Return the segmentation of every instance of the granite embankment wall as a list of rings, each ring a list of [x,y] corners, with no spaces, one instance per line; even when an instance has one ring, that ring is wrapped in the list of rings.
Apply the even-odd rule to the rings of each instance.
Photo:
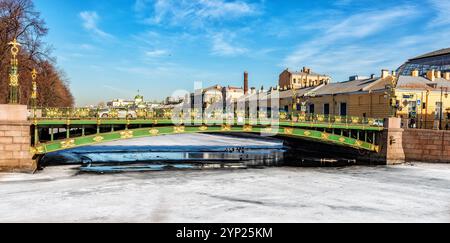
[[[36,168],[36,161],[32,159],[32,154],[30,153],[31,143],[30,123],[27,119],[27,107],[20,105],[0,105],[0,171],[33,172]]]
[[[416,161],[429,162],[433,162],[450,163],[450,131],[425,130],[407,129],[402,132],[402,144],[403,150],[405,157],[406,162]]]

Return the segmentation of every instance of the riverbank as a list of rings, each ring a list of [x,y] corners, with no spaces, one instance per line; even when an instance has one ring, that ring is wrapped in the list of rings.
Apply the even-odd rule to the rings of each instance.
[[[275,167],[263,169],[204,171],[169,171],[150,173],[131,173],[107,175],[78,174],[77,166],[49,167],[35,175],[19,174],[0,174],[0,222],[450,222],[450,164],[426,164],[418,163],[389,167],[384,166],[374,167],[357,166],[340,168],[307,168]]]

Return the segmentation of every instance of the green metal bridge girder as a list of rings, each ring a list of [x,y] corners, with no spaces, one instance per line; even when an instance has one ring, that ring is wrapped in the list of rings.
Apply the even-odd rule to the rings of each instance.
[[[281,125],[277,128],[258,126],[243,125],[239,126],[230,126],[226,125],[218,126],[211,125],[211,126],[202,125],[198,126],[175,126],[173,125],[134,129],[118,131],[106,133],[100,133],[92,135],[56,140],[46,143],[38,144],[30,150],[36,155],[41,155],[53,152],[79,147],[104,143],[106,142],[163,135],[190,133],[221,133],[225,132],[250,133],[258,133],[273,134],[292,137],[304,138],[327,143],[335,144],[341,146],[351,147],[357,149],[375,152],[379,152],[379,147],[375,144],[363,141],[350,137],[313,130],[303,129],[301,124],[296,124],[292,127],[290,122],[288,127]],[[59,122],[65,121],[43,121],[38,125],[59,125]],[[98,125],[96,120],[86,122],[81,120],[79,125]],[[71,120],[71,124],[75,125],[77,122]],[[366,131],[372,129],[368,127]],[[109,122],[115,122],[113,119]],[[112,125],[117,123],[108,123]],[[372,130],[376,132],[381,130]],[[160,125],[165,123],[159,123]]]

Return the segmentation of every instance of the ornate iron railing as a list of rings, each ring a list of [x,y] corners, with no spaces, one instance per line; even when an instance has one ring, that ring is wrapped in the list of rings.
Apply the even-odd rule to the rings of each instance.
[[[203,122],[208,121],[216,121],[214,122],[234,120],[237,122],[252,120],[263,122],[273,118],[270,113],[264,112],[258,112],[255,114],[247,114],[244,112],[225,113],[220,110],[212,111],[208,113],[194,109],[181,111],[175,114],[173,109],[114,109],[86,108],[37,108],[30,112],[30,119],[38,120],[151,120],[151,121],[176,119],[180,122],[197,121]],[[278,121],[282,122],[299,123],[316,123],[333,124],[362,125],[378,127],[383,127],[383,119],[349,116],[340,116],[316,114],[308,114],[288,113],[282,111],[278,113]]]

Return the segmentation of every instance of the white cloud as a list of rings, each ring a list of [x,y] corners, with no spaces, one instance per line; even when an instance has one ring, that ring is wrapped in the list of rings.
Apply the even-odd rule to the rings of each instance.
[[[349,75],[356,74],[350,72],[365,72],[359,74],[367,74],[382,68],[396,68],[396,66],[390,66],[399,64],[408,54],[403,51],[405,47],[398,44],[398,39],[395,38],[395,28],[402,25],[412,18],[417,17],[417,11],[414,7],[401,6],[397,8],[385,10],[363,12],[351,15],[343,19],[331,22],[328,28],[318,30],[318,34],[308,41],[302,43],[291,53],[287,55],[283,61],[282,65],[293,68],[298,68],[304,65],[310,66],[320,72],[327,72],[339,80],[345,79]],[[371,38],[377,39],[372,42]]]
[[[159,49],[157,50],[148,51],[145,53],[147,57],[156,58],[165,56],[169,55],[169,52],[167,50]]]
[[[78,47],[82,50],[91,51],[91,50],[95,50],[97,48],[89,44],[82,44]]]
[[[230,42],[234,39],[232,34],[228,34],[229,41],[225,39],[226,37],[224,33],[217,33],[213,35],[212,40],[212,53],[213,55],[224,56],[236,56],[244,54],[248,52],[249,51],[245,48],[234,45],[234,44]]]
[[[434,11],[435,11],[436,17],[430,22],[429,26],[436,26],[449,25],[450,23],[450,1],[448,0],[430,0],[431,6],[432,6]]]
[[[135,10],[141,18],[144,18],[146,23],[156,24],[168,23],[174,25],[185,25],[189,24],[195,26],[202,26],[209,23],[209,21],[222,20],[233,20],[239,18],[258,14],[258,6],[255,4],[250,4],[243,1],[208,0],[156,0],[152,1],[148,0],[136,0],[135,5]]]
[[[98,37],[105,39],[110,39],[114,37],[110,34],[105,32],[99,28],[97,24],[99,19],[97,12],[93,11],[84,11],[80,13],[80,18],[82,19],[83,23],[83,27],[87,30],[91,32]]]
[[[401,9],[384,10],[378,11],[366,12],[358,14],[353,15],[331,27],[326,33],[326,38],[329,38],[331,41],[344,38],[363,38],[375,34],[384,29],[391,28],[397,21],[397,23],[403,19],[401,18],[407,18],[415,13],[415,9],[406,7]]]

